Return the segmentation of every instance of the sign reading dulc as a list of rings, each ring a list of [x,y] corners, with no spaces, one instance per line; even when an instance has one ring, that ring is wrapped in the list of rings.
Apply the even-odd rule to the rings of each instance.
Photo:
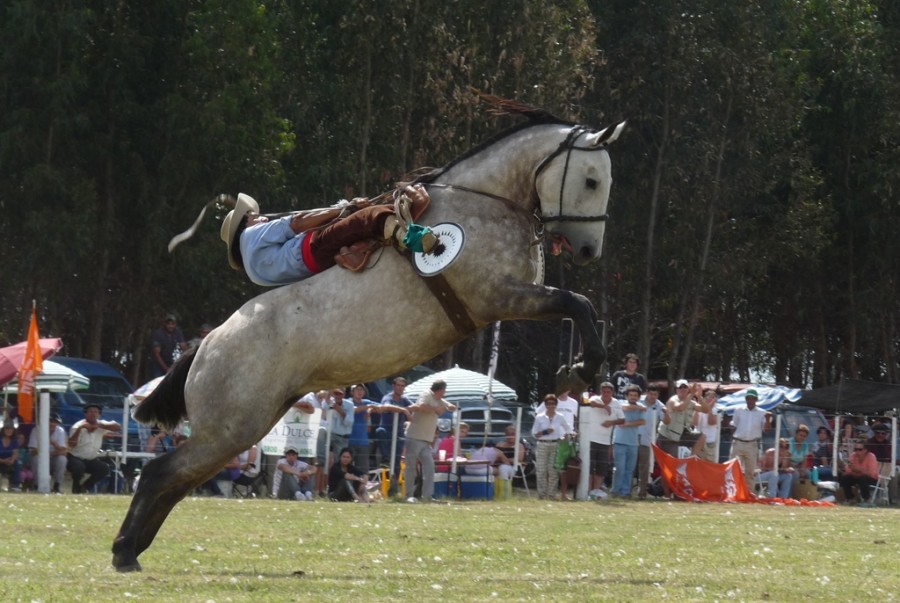
[[[291,408],[262,440],[262,452],[267,455],[282,456],[285,448],[290,445],[296,447],[300,458],[316,456],[316,444],[320,423],[320,413],[310,414]]]

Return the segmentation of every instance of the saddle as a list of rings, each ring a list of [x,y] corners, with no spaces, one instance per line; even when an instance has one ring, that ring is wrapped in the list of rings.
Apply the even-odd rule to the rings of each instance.
[[[405,249],[404,241],[405,235],[427,208],[431,200],[427,198],[423,201],[414,205],[404,193],[395,198],[394,207],[394,214],[388,217],[385,224],[384,239],[369,239],[355,242],[349,246],[344,246],[334,258],[337,265],[353,272],[360,272],[368,267],[370,258],[375,251],[396,243],[401,249]],[[423,238],[423,245],[427,247],[426,251],[430,251],[435,242],[433,234],[429,233],[431,239],[430,243]]]

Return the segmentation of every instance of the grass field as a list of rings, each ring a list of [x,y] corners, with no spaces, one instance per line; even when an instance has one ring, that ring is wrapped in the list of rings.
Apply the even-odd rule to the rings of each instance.
[[[403,599],[417,601],[800,601],[900,601],[900,526],[898,509],[810,508],[668,502],[549,503],[520,497],[509,501],[410,505],[384,501],[372,505],[194,498],[179,503],[150,549],[142,555],[143,573],[120,574],[111,568],[110,545],[131,499],[125,496],[50,496],[0,493],[0,601],[374,601]]]

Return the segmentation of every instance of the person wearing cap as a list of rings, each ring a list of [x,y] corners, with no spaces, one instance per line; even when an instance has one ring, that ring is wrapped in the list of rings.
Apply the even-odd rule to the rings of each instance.
[[[395,240],[402,248],[407,226],[398,222],[393,205],[369,205],[366,199],[355,199],[353,203],[361,208],[320,228],[312,228],[302,214],[294,214],[271,220],[260,214],[259,204],[252,198],[242,193],[238,195],[235,208],[227,214],[221,226],[220,237],[228,248],[228,262],[233,269],[244,271],[253,283],[263,286],[281,286],[308,278],[335,265],[339,255],[349,253],[348,248],[358,242],[373,239]],[[430,202],[427,191],[420,185],[405,187],[404,193],[409,199],[409,215],[418,216]],[[427,230],[422,240],[423,251],[430,252],[437,239]]]
[[[67,459],[68,445],[66,433],[61,424],[61,417],[55,412],[49,419],[50,469],[50,474],[52,482],[52,493],[60,493],[60,487],[63,482],[67,465]],[[28,447],[31,459],[31,465],[34,475],[38,475],[38,429],[33,429],[29,437]]]
[[[84,405],[85,418],[75,423],[70,429],[68,442],[67,467],[72,476],[73,484],[73,495],[87,492],[102,479],[109,474],[109,465],[98,457],[103,445],[103,439],[107,434],[121,431],[121,425],[115,421],[100,420],[101,408],[98,404],[89,404]],[[86,481],[81,482],[86,472],[90,476]]]
[[[662,450],[673,457],[678,458],[678,447],[682,446],[692,449],[701,435],[692,430],[693,414],[695,410],[702,410],[702,406],[692,398],[691,391],[688,381],[680,378],[676,383],[676,394],[667,401],[663,410],[662,422],[659,426],[657,444]]]
[[[745,406],[734,410],[731,426],[733,430],[732,452],[731,457],[739,459],[747,486],[751,487],[757,468],[760,442],[764,430],[771,428],[771,414],[756,406],[758,391],[752,387],[745,392]]]
[[[163,325],[151,333],[151,352],[148,371],[148,378],[152,379],[166,374],[173,363],[188,347],[182,332],[177,326],[175,315],[170,314],[165,317]]]
[[[412,404],[411,400],[404,394],[407,381],[403,376],[397,376],[392,381],[392,391],[383,396],[379,407],[380,423],[376,428],[375,433],[382,465],[389,465],[391,461],[391,444],[394,432],[393,426],[396,419],[397,423],[397,436],[394,448],[395,463],[389,472],[392,478],[391,484],[392,490],[399,479],[399,469],[404,438],[404,427],[411,414],[408,409]]]
[[[277,462],[274,476],[272,489],[276,494],[276,498],[284,500],[306,500],[310,501],[314,499],[313,492],[314,479],[317,469],[304,461],[300,460],[298,451],[295,446],[290,445],[285,448],[283,457]]]
[[[870,452],[875,455],[877,462],[891,462],[891,444],[888,437],[889,431],[888,426],[882,423],[875,423],[872,427],[873,433],[872,437],[867,440],[867,447]]]

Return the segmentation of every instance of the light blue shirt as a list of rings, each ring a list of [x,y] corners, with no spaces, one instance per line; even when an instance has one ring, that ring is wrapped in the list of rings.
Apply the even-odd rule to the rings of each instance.
[[[613,436],[613,443],[622,445],[637,446],[639,442],[638,437],[640,426],[634,426],[616,425]],[[633,422],[641,419],[645,419],[645,412],[642,407],[635,410],[624,410],[625,422]]]
[[[296,234],[290,227],[291,216],[285,216],[279,219],[260,223],[245,229],[240,237],[240,249],[245,270],[251,281],[261,286],[280,286],[296,282],[314,275],[304,263],[302,255],[302,243],[307,233]]]

